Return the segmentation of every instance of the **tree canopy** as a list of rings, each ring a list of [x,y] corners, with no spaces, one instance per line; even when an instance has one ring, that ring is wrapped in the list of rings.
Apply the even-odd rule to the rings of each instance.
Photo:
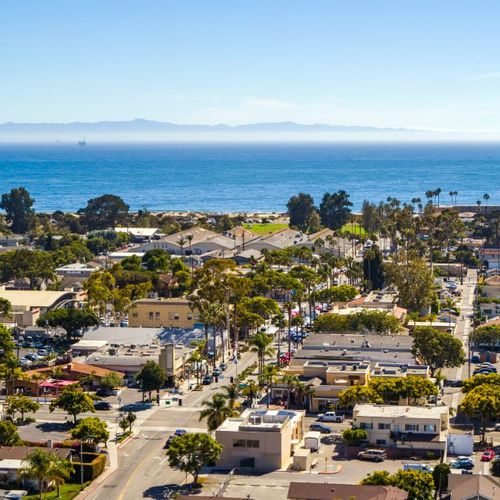
[[[8,420],[3,420],[5,421],[0,421],[0,446],[18,446],[22,444],[22,441],[18,433],[16,426],[12,422]]]
[[[51,327],[62,327],[67,333],[68,338],[72,340],[79,331],[84,331],[90,327],[99,324],[99,320],[93,312],[87,309],[65,308],[61,308],[50,311],[41,316],[37,321],[37,326],[45,327],[47,324]]]
[[[86,417],[78,422],[78,423],[70,432],[72,437],[76,439],[91,441],[97,444],[100,443],[106,443],[109,438],[109,430],[105,422],[96,417]]]
[[[365,485],[370,485],[393,486],[398,487],[408,492],[408,500],[433,500],[434,483],[432,474],[425,472],[413,470],[404,471],[400,470],[394,474],[390,474],[388,471],[376,471],[366,477],[360,484]]]
[[[476,344],[483,344],[491,348],[500,345],[500,325],[494,324],[489,325],[484,325],[476,328],[471,337],[473,342]]]
[[[50,403],[49,409],[52,413],[57,407],[65,411],[73,417],[75,425],[77,422],[77,416],[82,413],[89,412],[95,413],[94,403],[90,396],[74,386],[68,386],[62,390],[58,397]]]
[[[165,381],[166,377],[165,371],[163,369],[157,362],[151,361],[147,361],[140,371],[136,376],[136,380],[141,384],[142,392],[149,392],[149,399],[151,399],[151,392],[154,390],[159,390]]]
[[[125,203],[121,197],[110,194],[106,194],[89,200],[86,207],[79,210],[80,220],[82,224],[86,227],[88,231],[102,229],[113,228],[120,224],[126,223],[128,218],[129,210],[129,206]]]
[[[343,190],[340,190],[335,193],[325,193],[322,199],[319,209],[320,220],[323,225],[331,229],[339,229],[347,223],[351,214],[351,209],[352,203],[349,199],[349,194]]]
[[[413,339],[412,354],[430,367],[432,374],[439,368],[448,368],[460,366],[465,362],[465,355],[462,342],[450,333],[427,326],[416,327],[412,333]]]
[[[300,194],[291,197],[287,204],[287,209],[290,220],[290,226],[296,227],[305,232],[310,227],[311,217],[317,211],[314,205],[314,201],[311,195],[303,193],[298,193]]]
[[[314,323],[314,329],[319,332],[327,332],[331,333],[342,332],[369,332],[381,334],[387,334],[396,333],[401,330],[401,324],[397,318],[388,312],[372,310],[374,311],[360,311],[352,314],[346,315],[331,313],[324,314],[318,317]]]
[[[28,233],[30,231],[34,228],[35,220],[35,214],[32,208],[34,202],[27,190],[23,187],[11,189],[10,193],[3,194],[0,201],[0,208],[5,210],[7,222],[8,222],[13,233],[20,234]]]
[[[176,437],[171,443],[167,452],[168,461],[170,466],[190,474],[193,476],[193,483],[197,483],[200,470],[205,466],[216,462],[219,458],[223,448],[218,442],[206,433],[188,433],[184,435]]]

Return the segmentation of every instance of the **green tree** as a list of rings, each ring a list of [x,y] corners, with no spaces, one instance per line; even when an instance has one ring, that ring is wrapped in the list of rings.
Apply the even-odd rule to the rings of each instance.
[[[165,381],[166,377],[165,371],[163,369],[157,362],[151,361],[147,361],[140,371],[136,376],[136,380],[141,384],[143,395],[143,397],[145,392],[148,392],[149,400],[151,400],[151,392],[155,390],[159,391]]]
[[[335,193],[325,193],[319,208],[319,213],[322,224],[331,229],[339,229],[347,223],[351,214],[351,209],[352,203],[349,199],[349,195],[343,190],[340,190]]]
[[[488,384],[484,384],[476,387],[467,393],[459,407],[460,411],[471,417],[479,416],[480,418],[482,433],[482,442],[485,442],[485,436],[488,423],[493,419],[500,415],[500,390],[498,389],[498,385]]]
[[[16,427],[10,420],[6,420],[4,421],[0,421],[0,446],[19,446],[23,443],[19,435]]]
[[[490,373],[488,374],[481,374],[475,375],[468,379],[464,380],[462,390],[463,393],[467,393],[479,386],[486,384],[500,386],[500,374],[496,373]]]
[[[89,200],[86,207],[79,210],[80,220],[82,224],[86,227],[88,231],[103,229],[113,228],[120,224],[126,223],[129,216],[129,206],[125,203],[121,197],[110,194],[106,194],[90,200]]]
[[[25,413],[33,413],[37,412],[40,408],[40,404],[34,401],[30,397],[20,394],[15,395],[7,397],[7,404],[9,413],[15,418],[15,414],[19,412],[21,415],[21,420],[24,421],[24,417]]]
[[[27,190],[23,187],[11,189],[10,193],[3,194],[0,201],[0,208],[5,210],[7,222],[9,223],[12,231],[17,234],[23,234],[29,232],[34,228],[35,220],[35,214],[32,208],[34,202]]]
[[[465,362],[465,355],[462,343],[458,338],[456,338],[450,333],[438,330],[431,327],[424,326],[415,328],[412,334],[413,340],[412,354],[430,367],[433,376],[437,368],[448,368],[460,366]]]
[[[432,272],[423,259],[414,253],[403,251],[394,256],[392,262],[385,264],[386,274],[389,282],[397,287],[399,301],[402,306],[415,311],[420,311],[430,306],[433,295],[433,284],[434,282]]]
[[[12,355],[15,345],[10,330],[4,325],[0,322],[0,359],[3,361],[7,356]]]
[[[384,284],[383,257],[379,247],[375,245],[364,253],[363,262],[363,269],[364,279],[367,284],[368,290],[381,290]]]
[[[365,478],[360,484],[365,485],[395,486],[408,492],[408,500],[433,500],[434,485],[433,478],[430,473],[411,470],[408,471],[400,470],[396,473],[391,475],[388,471],[376,471]]]
[[[68,339],[70,340],[74,339],[78,332],[84,331],[91,327],[99,324],[99,320],[93,312],[87,309],[65,308],[61,308],[50,311],[41,316],[37,321],[37,325],[43,327],[47,325],[53,328],[60,327],[66,331]]]
[[[351,408],[358,404],[370,403],[377,404],[381,404],[384,402],[382,397],[372,388],[368,386],[356,385],[339,392],[339,406],[346,408]]]
[[[117,372],[112,372],[105,375],[105,376],[101,378],[100,383],[101,388],[106,389],[104,390],[112,391],[121,386],[122,382],[122,378],[120,376]]]
[[[131,411],[129,411],[126,416],[125,419],[127,420],[129,428],[129,431],[132,432],[132,429],[133,425],[137,418],[136,414]]]
[[[73,416],[75,426],[77,422],[77,416],[82,413],[89,412],[95,413],[94,403],[90,396],[74,386],[68,386],[62,390],[58,397],[50,403],[49,409],[52,413],[57,407],[65,411],[69,414]]]
[[[265,363],[265,357],[268,356],[269,357],[274,355],[275,351],[273,345],[273,340],[271,336],[263,332],[259,332],[249,339],[249,343],[252,351],[257,353],[258,361],[258,373],[259,379],[262,375]]]
[[[203,401],[202,405],[204,409],[200,411],[199,421],[206,419],[209,432],[210,431],[214,431],[228,418],[234,416],[235,412],[228,404],[227,399],[224,394],[218,393],[212,397],[212,400]]]
[[[37,480],[40,499],[43,499],[44,483],[50,479],[50,470],[53,462],[56,456],[54,453],[41,449],[35,449],[27,455],[23,462],[23,467],[20,471],[20,477],[28,479]]]
[[[472,334],[472,340],[476,345],[483,344],[488,348],[492,349],[500,345],[500,325],[484,325],[477,328]]]
[[[291,197],[287,203],[287,209],[290,220],[290,226],[295,227],[305,232],[309,229],[312,214],[316,212],[316,209],[314,205],[314,201],[311,195],[303,193],[299,193],[298,195]]]
[[[376,471],[369,475],[359,483],[362,485],[370,485],[387,486],[392,485],[392,477],[389,472],[384,470],[385,471]]]
[[[86,417],[79,421],[77,425],[70,431],[72,437],[80,440],[92,442],[96,444],[101,443],[106,443],[109,438],[109,431],[106,422],[102,421],[97,417]]]
[[[215,463],[219,458],[223,448],[217,441],[207,434],[203,433],[188,433],[182,436],[179,436],[172,441],[167,452],[170,467],[181,470],[193,476],[193,483],[197,484],[199,473],[204,466]]]
[[[346,443],[350,446],[359,446],[360,443],[368,438],[368,434],[366,430],[362,429],[345,429],[342,434],[342,437]]]
[[[148,251],[143,255],[142,260],[142,264],[150,271],[160,273],[164,273],[168,271],[170,267],[170,262],[171,258],[169,253],[162,249],[153,249]]]
[[[70,461],[59,457],[54,453],[54,456],[51,460],[47,474],[47,477],[55,482],[57,487],[57,497],[60,498],[60,487],[70,476],[74,471],[74,467]]]
[[[234,409],[237,401],[240,395],[240,393],[239,388],[237,384],[231,384],[229,385],[223,386],[222,388],[225,392],[224,396],[225,396],[228,402],[228,405],[233,411]]]
[[[435,465],[432,474],[434,483],[435,495],[435,500],[439,494],[443,492],[448,490],[448,482],[449,476],[451,472],[450,466],[446,463],[439,463]]]
[[[0,254],[0,280],[5,281],[9,281],[13,279],[19,279],[26,278],[30,280],[30,289],[35,289],[36,285],[44,281],[54,279],[54,265],[52,253],[38,250],[33,250],[26,248],[21,248]]]
[[[11,316],[12,310],[12,306],[10,302],[6,299],[0,297],[0,318],[10,318]]]

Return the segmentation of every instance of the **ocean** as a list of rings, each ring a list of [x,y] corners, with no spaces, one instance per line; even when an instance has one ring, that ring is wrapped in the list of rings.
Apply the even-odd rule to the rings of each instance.
[[[500,204],[500,143],[446,144],[329,143],[269,144],[91,144],[82,147],[75,144],[29,145],[0,145],[0,194],[9,191],[12,187],[25,186],[35,199],[35,209],[40,212],[73,211],[86,205],[87,200],[105,193],[118,194],[129,204],[131,209],[234,212],[239,211],[281,212],[286,210],[286,201],[300,191],[312,194],[318,205],[324,192],[342,189],[349,193],[355,209],[359,209],[364,199],[377,202],[391,196],[407,202],[418,196],[425,202],[425,191],[442,188],[441,204],[450,203],[449,191],[458,191],[458,204],[474,204],[487,192],[490,196],[489,204]]]

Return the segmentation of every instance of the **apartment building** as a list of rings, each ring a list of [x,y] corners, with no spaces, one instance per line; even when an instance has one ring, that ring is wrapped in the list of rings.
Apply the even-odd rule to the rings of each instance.
[[[225,420],[215,432],[215,438],[224,447],[218,465],[224,467],[247,467],[263,469],[286,469],[291,462],[293,453],[303,438],[305,412],[301,411],[279,410],[259,410],[246,409],[239,418],[230,418]]]
[[[353,414],[353,428],[359,428],[367,431],[370,444],[383,447],[403,449],[435,451],[439,452],[445,450],[449,426],[449,409],[445,406],[399,406],[385,405],[359,404],[354,407]]]
[[[164,327],[187,328],[193,328],[195,324],[199,322],[199,313],[191,309],[188,300],[179,298],[177,299],[142,299],[135,302],[130,309],[129,314],[129,327]]]

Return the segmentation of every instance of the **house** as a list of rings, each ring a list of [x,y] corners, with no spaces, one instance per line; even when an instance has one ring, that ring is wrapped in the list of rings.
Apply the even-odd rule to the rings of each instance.
[[[496,274],[486,278],[482,286],[480,287],[481,295],[478,299],[478,301],[481,313],[488,318],[492,318],[500,316],[500,275]]]
[[[233,239],[222,235],[211,230],[200,227],[196,227],[186,230],[154,240],[136,248],[134,248],[134,252],[144,252],[154,249],[162,249],[174,255],[202,255],[212,251],[216,251],[228,257],[233,255],[237,242]]]
[[[129,235],[131,239],[135,242],[140,242],[149,241],[155,239],[159,239],[161,232],[159,228],[139,227],[115,227],[114,231],[118,233],[124,233]]]
[[[482,262],[487,265],[488,269],[493,270],[491,269],[500,270],[500,248],[487,248],[483,247],[479,249],[479,257]]]
[[[237,265],[244,265],[251,264],[257,262],[263,258],[262,254],[259,250],[255,249],[248,249],[250,250],[245,250],[238,253],[230,258],[235,261]]]
[[[49,451],[55,453],[59,458],[71,460],[72,450],[68,448],[39,448],[26,446],[12,447],[8,447],[0,446],[0,485],[6,487],[17,484],[20,478],[19,476],[19,472],[24,466],[23,462],[29,454],[37,449],[41,449],[45,451]],[[27,484],[34,489],[37,489],[37,485],[36,481],[24,480],[23,484]]]
[[[84,279],[88,278],[94,272],[100,270],[100,266],[96,264],[73,263],[67,265],[61,266],[55,269],[56,274],[61,277],[75,277],[79,278]]]
[[[335,231],[325,228],[315,233],[308,235],[305,241],[301,242],[299,246],[303,246],[311,249],[314,251],[324,253],[329,253],[339,257],[353,256],[354,252],[354,247],[353,242],[346,237],[344,238],[340,238],[335,235]]]
[[[261,251],[265,249],[270,251],[275,250],[283,250],[290,247],[299,245],[307,241],[307,235],[299,231],[287,228],[286,228],[274,233],[257,238],[249,242],[245,246],[245,250],[256,250]]]
[[[78,383],[82,377],[92,375],[94,379],[90,386],[98,386],[101,379],[108,375],[113,373],[121,379],[125,376],[123,373],[105,368],[94,367],[87,364],[75,362],[71,362],[66,364],[49,367],[46,367],[25,371],[22,379],[16,380],[15,387],[32,396],[38,396],[42,393],[58,392],[61,387]],[[56,368],[58,370],[57,379],[55,375]]]
[[[353,428],[365,429],[368,434],[368,440],[370,444],[382,447],[404,449],[415,451],[423,450],[441,452],[446,448],[449,425],[449,409],[445,406],[400,406],[365,404],[359,404],[354,407],[353,414]]]
[[[199,321],[199,315],[198,311],[192,309],[188,300],[180,298],[172,299],[143,299],[135,301],[132,305],[129,311],[129,327],[164,327],[193,328]]]
[[[293,452],[303,438],[305,412],[285,410],[247,409],[237,418],[228,418],[215,430],[215,439],[224,447],[217,465],[223,467],[243,467],[263,469],[286,469],[292,461]]]
[[[53,291],[31,290],[10,290],[0,289],[0,297],[8,300],[12,306],[12,317],[14,323],[20,327],[30,327],[35,325],[40,316],[47,312],[57,308],[63,307],[70,303],[79,302],[84,299],[85,294],[71,291]]]
[[[407,492],[396,487],[390,486],[358,485],[347,484],[325,483],[291,482],[289,487],[287,499],[294,500],[392,500],[405,500],[409,497]]]
[[[448,481],[448,487],[449,495],[442,497],[446,500],[495,500],[500,498],[500,482],[493,477],[481,474],[464,475],[454,474],[450,474]]]

